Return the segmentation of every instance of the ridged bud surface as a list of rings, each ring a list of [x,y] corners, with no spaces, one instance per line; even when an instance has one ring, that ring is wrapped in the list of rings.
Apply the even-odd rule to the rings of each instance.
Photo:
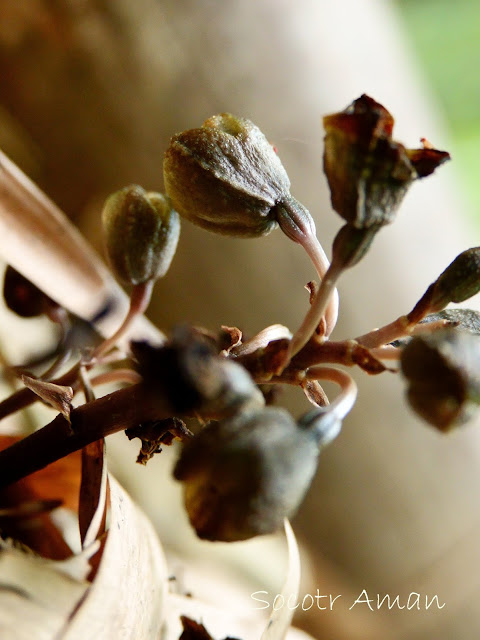
[[[208,425],[185,446],[174,472],[175,477],[184,483],[185,504],[191,522],[199,537],[210,540],[229,541],[244,540],[257,535],[271,533],[281,528],[284,518],[291,516],[299,506],[309,486],[316,469],[319,449],[318,436],[314,428],[310,429],[298,425],[285,410],[273,408],[238,414],[233,418]]]
[[[275,206],[289,195],[290,182],[281,161],[260,129],[247,119],[236,117],[230,114],[220,114],[210,118],[199,128],[189,130],[174,136],[165,154],[164,165],[165,189],[175,208],[181,215],[201,227],[220,234],[242,237],[252,237],[266,235],[277,226]]]
[[[138,185],[131,185],[116,192],[107,198],[102,214],[102,220],[104,228],[106,250],[111,268],[117,279],[124,284],[135,285],[163,277],[168,270],[176,250],[180,229],[179,215],[172,207],[169,199],[159,193],[147,192]]]

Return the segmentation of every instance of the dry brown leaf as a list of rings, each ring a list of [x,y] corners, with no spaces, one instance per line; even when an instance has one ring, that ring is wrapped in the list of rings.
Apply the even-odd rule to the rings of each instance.
[[[109,475],[110,495],[110,524],[98,571],[83,603],[71,620],[62,636],[62,640],[85,640],[85,638],[135,640],[158,640],[163,620],[165,600],[168,583],[167,569],[160,543],[149,521],[115,480]]]
[[[89,585],[86,581],[74,580],[56,570],[55,563],[24,553],[15,549],[0,550],[0,580],[2,584],[0,591],[0,637],[5,640],[51,640],[60,633],[66,621],[73,613],[87,592]]]
[[[98,640],[120,639],[125,640],[158,640],[163,619],[163,610],[167,585],[167,570],[160,544],[150,523],[116,482],[110,477],[111,492],[110,523],[97,573],[92,585],[85,581],[85,576],[89,569],[85,559],[98,551],[98,541],[79,555],[62,562],[53,562],[12,549],[0,550],[0,637],[4,640],[50,640],[55,637],[64,640],[84,640],[89,637]],[[72,567],[78,579],[71,578]]]
[[[91,568],[89,575],[89,580],[93,581],[97,573],[103,554],[104,545],[106,541],[104,535],[107,527],[108,507],[110,503],[110,490],[107,471],[105,441],[102,439],[89,444],[82,449],[82,478],[79,495],[78,517],[81,545],[84,550],[90,548],[98,539],[101,543],[98,552],[92,555],[90,562]]]
[[[81,452],[74,452],[23,479],[7,488],[0,494],[3,498],[4,492],[16,491],[18,487],[26,487],[31,498],[36,498],[44,500],[52,500],[61,499],[63,506],[76,512],[78,507],[78,494],[80,483],[80,474]],[[17,442],[19,437],[9,436],[0,436],[0,451]]]
[[[103,439],[92,443],[82,449],[82,479],[80,488],[79,507],[79,524],[82,547],[87,547],[105,532],[105,519],[108,488],[105,454],[105,443]]]
[[[47,511],[40,513],[32,513],[31,517],[25,518],[22,514],[22,507],[37,502],[46,504],[50,502],[60,501],[63,506],[76,512],[78,501],[78,492],[80,484],[80,455],[75,453],[5,488],[0,491],[0,504],[2,508],[19,509],[18,518],[12,517],[2,523],[3,535],[19,540],[44,558],[60,560],[70,557],[72,550],[65,541],[63,534],[56,525]],[[0,449],[5,448],[15,442],[19,438],[3,436],[0,439]]]

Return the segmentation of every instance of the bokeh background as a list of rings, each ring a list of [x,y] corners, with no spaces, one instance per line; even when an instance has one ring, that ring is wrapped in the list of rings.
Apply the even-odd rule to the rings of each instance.
[[[453,149],[454,161],[411,190],[394,225],[382,231],[366,260],[345,276],[340,285],[340,320],[335,337],[357,336],[408,311],[435,277],[466,247],[478,244],[475,214],[480,198],[477,181],[480,94],[475,72],[479,57],[478,16],[472,2],[365,0],[135,0],[8,0],[0,4],[0,147],[63,208],[100,252],[102,246],[99,213],[106,194],[134,181],[149,189],[162,189],[162,155],[172,133],[197,126],[215,112],[230,111],[254,120],[276,146],[291,178],[293,194],[313,212],[319,237],[327,252],[340,222],[331,209],[322,167],[322,114],[342,109],[364,91],[385,105],[397,117],[396,137],[412,147],[424,136],[440,148]],[[305,551],[303,593],[343,594],[342,602],[330,612],[314,610],[298,616],[297,623],[318,638],[428,640],[478,637],[480,630],[480,543],[480,481],[480,423],[444,437],[416,419],[405,404],[402,381],[390,374],[374,379],[355,371],[361,395],[338,440],[324,453],[314,485],[293,524]],[[180,322],[193,322],[215,330],[221,324],[238,326],[250,334],[273,322],[298,327],[308,301],[303,286],[314,274],[304,254],[278,232],[262,239],[248,241],[220,238],[184,224],[178,252],[169,274],[157,286],[149,316],[166,332]],[[223,546],[196,542],[181,509],[179,489],[170,482],[171,455],[162,455],[144,470],[134,466],[135,451],[122,436],[111,441],[112,468],[151,516],[167,549],[187,568],[196,563],[205,574],[224,569],[243,594],[242,607],[252,606],[247,594],[260,589],[278,590],[284,551],[278,540]],[[422,610],[369,610],[366,605],[349,606],[364,589],[376,600],[376,594],[406,597],[413,592],[421,593]],[[281,400],[297,415],[309,407],[300,394],[287,394]],[[438,595],[445,608],[424,610],[424,596]],[[2,340],[11,343],[14,338],[13,324],[6,313]],[[31,332],[23,323],[21,340]]]
[[[478,8],[477,3],[469,0],[461,0],[454,4],[445,0],[426,0],[419,2],[412,0],[397,0],[396,5],[400,13],[408,43],[412,47],[430,88],[434,94],[437,106],[441,110],[447,122],[452,141],[452,147],[462,187],[469,199],[478,225],[480,201],[480,189],[478,183],[479,159],[477,151],[480,137],[480,122],[478,116],[478,106],[480,102],[480,88],[475,79],[474,68],[480,57],[480,32]]]

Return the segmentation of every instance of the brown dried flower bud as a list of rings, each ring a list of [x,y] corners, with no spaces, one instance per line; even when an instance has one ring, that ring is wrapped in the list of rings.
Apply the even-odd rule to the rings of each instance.
[[[8,265],[5,272],[3,293],[5,302],[9,309],[21,317],[28,318],[46,314],[55,313],[60,307],[58,304],[12,267]]]
[[[343,111],[324,117],[325,136],[324,169],[330,186],[332,206],[348,223],[358,228],[365,228],[374,225],[384,225],[391,222],[409,186],[415,179],[427,176],[450,157],[448,153],[434,149],[426,145],[422,149],[409,150],[392,138],[394,119],[386,109],[367,95],[362,95]]]
[[[177,327],[173,332],[170,340],[161,346],[151,345],[147,342],[131,342],[132,352],[138,363],[138,368],[145,384],[151,386],[154,391],[159,383],[167,394],[173,410],[177,413],[199,412],[209,415],[230,415],[247,407],[256,408],[264,405],[263,397],[250,375],[242,365],[230,359],[218,355],[204,337],[188,327]]]
[[[454,260],[442,273],[433,285],[433,296],[429,307],[434,311],[442,309],[451,302],[459,303],[471,297],[480,291],[480,247],[475,247],[467,250],[458,255]]]
[[[328,411],[311,412],[297,424],[285,410],[276,408],[265,408],[260,410],[244,412],[224,421],[210,424],[185,445],[174,471],[175,478],[183,482],[186,508],[192,525],[202,539],[225,541],[238,541],[273,532],[281,527],[284,519],[291,516],[301,503],[316,470],[319,448],[329,442],[339,431],[338,418],[329,416]]]
[[[225,113],[211,117],[199,128],[188,130],[173,137],[165,154],[164,165],[165,189],[176,210],[183,216],[199,226],[217,233],[241,237],[254,237],[268,234],[277,226],[275,206],[289,195],[290,181],[277,154],[260,129],[248,120]]]
[[[403,349],[401,363],[403,374],[407,379],[409,385],[407,394],[410,405],[422,418],[442,431],[447,431],[469,420],[480,403],[480,341],[478,336],[466,331],[454,328],[448,328],[436,331],[430,334],[415,336]]]
[[[117,279],[124,284],[135,285],[163,277],[169,268],[177,246],[180,230],[179,216],[172,207],[169,199],[159,193],[147,192],[139,185],[131,185],[114,193],[107,198],[102,214],[102,220],[104,228],[106,249],[112,270]]]

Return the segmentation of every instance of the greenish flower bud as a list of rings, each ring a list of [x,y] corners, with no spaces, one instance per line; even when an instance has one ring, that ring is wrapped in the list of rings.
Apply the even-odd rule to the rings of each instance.
[[[139,186],[131,185],[116,192],[107,198],[102,214],[102,219],[105,235],[105,243],[110,265],[114,274],[119,281],[127,285],[137,285],[164,276],[168,270],[176,250],[180,231],[179,215],[172,207],[168,198],[159,193],[147,192]]]
[[[392,139],[394,119],[384,107],[366,95],[362,95],[343,111],[324,118],[325,135],[324,170],[330,186],[332,206],[348,223],[359,229],[391,223],[409,186],[415,179],[427,176],[450,157],[448,153],[433,149],[426,143],[422,149],[410,150]]]
[[[297,424],[285,410],[273,407],[238,414],[232,418],[209,425],[185,445],[174,471],[174,477],[184,483],[185,504],[191,523],[200,538],[221,541],[237,541],[273,532],[282,527],[283,521],[294,513],[302,501],[316,470],[320,446],[330,441],[339,432],[339,422],[336,416],[331,417],[327,411],[311,412]]]
[[[480,402],[480,340],[478,336],[466,331],[454,328],[446,328],[427,334],[414,337],[403,349],[401,362],[402,372],[409,383],[407,397],[412,408],[425,420],[442,431],[447,431],[468,421],[477,409]]]
[[[180,214],[202,228],[222,234],[240,237],[254,237],[268,234],[277,226],[275,206],[289,195],[290,182],[281,162],[273,148],[259,128],[247,119],[236,117],[230,114],[220,114],[207,119],[202,127],[186,131],[173,137],[165,154],[164,165],[165,189],[175,208]]]
[[[441,309],[451,302],[459,303],[471,297],[480,291],[480,247],[476,247],[467,250],[458,255],[452,263],[446,268],[433,285],[434,289],[430,307],[434,311]]]

